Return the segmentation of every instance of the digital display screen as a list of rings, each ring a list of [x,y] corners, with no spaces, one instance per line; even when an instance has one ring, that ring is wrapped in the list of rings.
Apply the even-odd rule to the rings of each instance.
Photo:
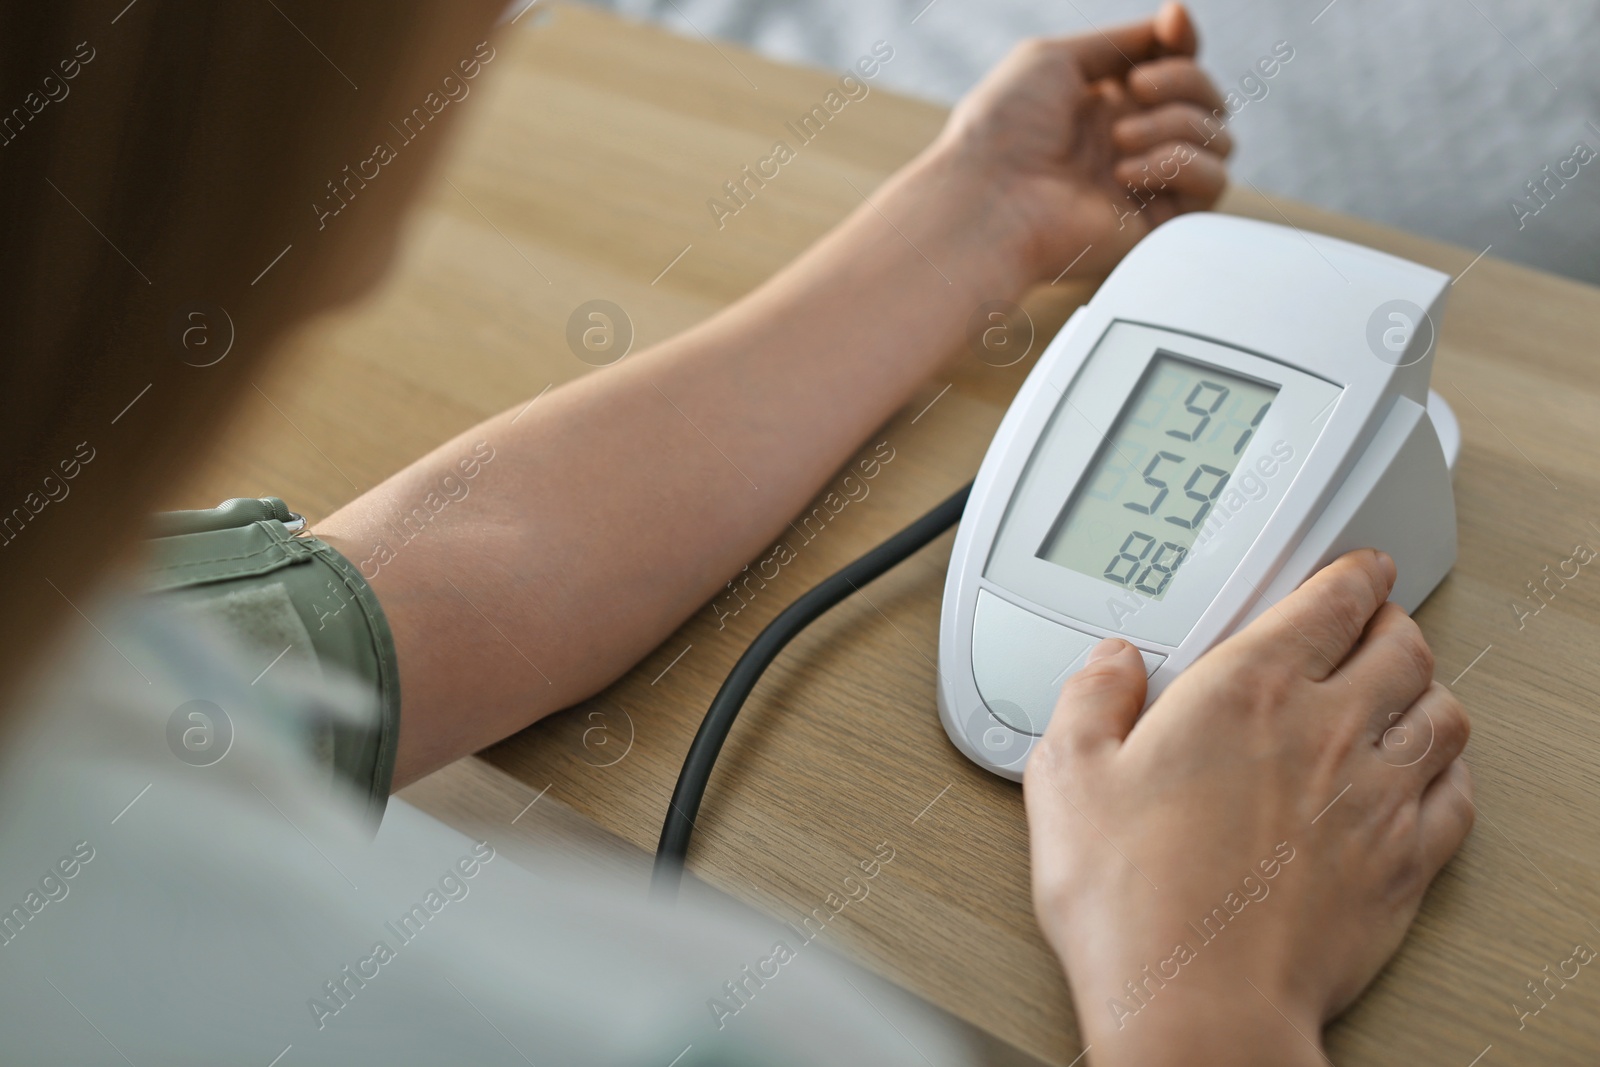
[[[1277,388],[1185,359],[1161,353],[1153,359],[1036,555],[1065,568],[1123,587],[1149,599],[1161,600],[1187,559],[1206,520],[1278,392]]]

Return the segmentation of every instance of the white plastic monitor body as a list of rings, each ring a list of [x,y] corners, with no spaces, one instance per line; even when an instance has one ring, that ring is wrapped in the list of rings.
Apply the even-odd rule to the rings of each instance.
[[[1133,250],[1047,347],[1008,410],[979,470],[954,545],[943,598],[938,689],[940,716],[955,745],[978,765],[1016,781],[1049,719],[1062,684],[1102,637],[1122,637],[1142,650],[1150,675],[1150,702],[1194,660],[1344,552],[1361,547],[1381,548],[1395,559],[1399,575],[1391,599],[1413,611],[1446,575],[1456,558],[1456,525],[1451,476],[1461,431],[1447,405],[1428,386],[1448,275],[1338,239],[1217,214],[1191,214],[1159,227]],[[1179,494],[1182,464],[1189,449],[1179,438],[1158,473],[1132,460],[1118,427],[1142,413],[1153,375],[1180,371],[1212,378],[1190,392],[1196,413],[1231,384],[1260,414],[1239,440],[1231,471],[1209,466],[1210,484],[1187,483],[1205,518],[1188,532],[1177,517],[1152,573],[1146,533],[1128,535],[1146,563],[1106,568],[1060,563],[1090,557],[1061,536],[1077,499],[1121,469]],[[1120,536],[1115,499],[1092,534]]]

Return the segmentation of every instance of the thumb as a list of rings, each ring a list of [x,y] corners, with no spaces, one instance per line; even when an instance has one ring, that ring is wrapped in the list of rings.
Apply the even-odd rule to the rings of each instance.
[[[1181,3],[1167,1],[1155,15],[1153,21],[1156,39],[1166,55],[1194,56],[1198,48],[1197,35],[1192,21],[1186,8]]]
[[[1147,675],[1143,659],[1135,647],[1123,640],[1111,638],[1102,641],[1091,650],[1085,665],[1064,682],[1053,716],[1046,729],[1045,740],[1077,750],[1096,747],[1109,743],[1120,743],[1127,737],[1143,707],[1147,689]]]

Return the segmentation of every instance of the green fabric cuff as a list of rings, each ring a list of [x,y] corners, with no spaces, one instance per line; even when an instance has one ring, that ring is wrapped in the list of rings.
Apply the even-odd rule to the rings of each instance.
[[[375,595],[356,567],[330,546],[305,532],[303,520],[276,498],[240,498],[206,510],[162,513],[154,520],[144,584],[148,590],[179,609],[197,614],[268,664],[288,660],[291,666],[316,676],[330,670],[355,678],[372,698],[357,712],[317,724],[311,742],[316,758],[330,766],[334,776],[366,798],[366,817],[375,825],[384,810],[393,779],[400,714],[399,676],[392,632]]]

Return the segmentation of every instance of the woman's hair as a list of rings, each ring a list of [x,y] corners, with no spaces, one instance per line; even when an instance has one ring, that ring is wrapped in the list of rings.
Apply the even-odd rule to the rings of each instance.
[[[64,622],[93,614],[92,591],[119,553],[140,535],[148,510],[167,498],[219,432],[265,357],[294,321],[364,290],[388,256],[396,222],[444,131],[431,128],[405,143],[394,131],[484,40],[498,3],[275,0],[200,3],[172,0],[54,0],[8,6],[0,16],[0,221],[0,457],[0,704],[6,702]],[[404,144],[374,177],[369,161],[379,143]]]

